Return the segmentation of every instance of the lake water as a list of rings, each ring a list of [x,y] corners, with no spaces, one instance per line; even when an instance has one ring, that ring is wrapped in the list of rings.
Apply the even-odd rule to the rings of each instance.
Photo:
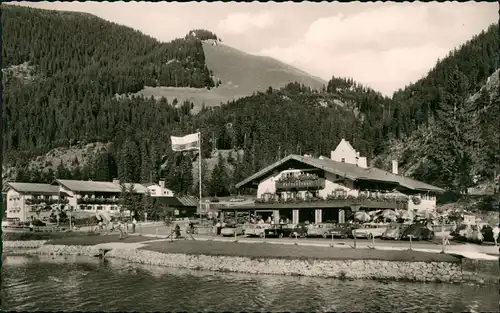
[[[111,259],[107,261],[84,257],[20,256],[2,256],[1,311],[32,311],[162,311],[312,311],[319,312],[332,311],[449,312],[498,312],[499,295],[497,286],[457,285],[446,284],[361,281],[346,281],[333,279],[206,272],[133,264],[124,261]]]

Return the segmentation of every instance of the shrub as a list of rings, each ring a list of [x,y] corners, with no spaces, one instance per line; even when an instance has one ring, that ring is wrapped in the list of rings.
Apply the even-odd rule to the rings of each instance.
[[[33,226],[39,227],[43,226],[47,226],[45,225],[47,224],[39,220],[35,220],[32,222]]]

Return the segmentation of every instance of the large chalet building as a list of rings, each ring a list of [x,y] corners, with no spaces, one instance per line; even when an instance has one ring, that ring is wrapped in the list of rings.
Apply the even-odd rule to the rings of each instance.
[[[264,216],[271,215],[276,223],[281,218],[288,218],[294,223],[306,221],[318,223],[325,221],[344,222],[347,214],[360,210],[393,209],[402,209],[415,210],[436,208],[436,195],[444,192],[443,189],[409,178],[399,174],[397,161],[392,161],[392,173],[380,169],[367,166],[367,159],[359,154],[348,141],[342,139],[338,146],[331,153],[330,158],[326,157],[315,158],[310,156],[290,155],[270,165],[237,184],[236,188],[257,188],[257,197],[255,203],[251,208],[247,206],[226,208],[230,210],[249,210]]]

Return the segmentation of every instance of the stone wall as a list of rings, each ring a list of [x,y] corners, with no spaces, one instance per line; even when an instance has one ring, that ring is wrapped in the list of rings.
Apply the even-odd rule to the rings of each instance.
[[[115,248],[107,253],[105,257],[121,259],[136,263],[202,270],[249,273],[254,274],[267,274],[357,279],[404,280],[426,282],[441,282],[458,283],[465,282],[498,284],[499,270],[497,261],[490,261],[463,259],[461,263],[441,262],[406,262],[371,260],[299,260],[218,256],[175,254],[168,254],[138,249],[121,249]],[[44,245],[38,247],[35,251],[39,254],[96,256],[100,253],[99,248],[93,246]],[[34,248],[33,242],[29,248]]]
[[[338,278],[355,279],[376,279],[421,281],[458,282],[462,281],[461,267],[460,263],[431,262],[400,262],[369,260],[301,260],[267,259],[253,259],[240,257],[174,254],[167,254],[144,250],[127,251],[116,249],[109,252],[106,256],[125,259],[132,262],[173,267],[219,271],[240,272],[258,274],[271,274]]]

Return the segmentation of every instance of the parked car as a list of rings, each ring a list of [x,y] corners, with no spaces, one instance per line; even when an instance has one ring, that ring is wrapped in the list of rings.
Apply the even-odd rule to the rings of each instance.
[[[270,225],[270,227],[265,229],[264,232],[265,237],[275,237],[282,238],[284,237],[285,229],[286,229],[283,224],[278,224],[274,225]]]
[[[375,238],[383,236],[382,235],[386,230],[388,225],[387,224],[367,223],[362,225],[358,228],[353,229],[352,234],[358,238],[365,238],[370,239]]]
[[[387,227],[386,231],[382,234],[381,239],[385,239],[400,240],[404,231],[407,227],[408,226],[400,223],[392,223]]]
[[[326,238],[330,235],[331,230],[333,229],[335,225],[331,223],[321,223],[312,227],[307,230],[307,237],[321,237],[319,236]]]
[[[481,232],[483,237],[483,241],[490,242],[494,242],[494,238],[493,229],[490,225],[486,224],[484,224],[483,226],[482,224]],[[499,238],[500,240],[500,235]]]
[[[307,230],[305,229],[305,225],[283,224],[275,224],[277,225],[272,225],[264,230],[265,237],[276,237],[280,238],[287,237],[291,237],[295,236],[295,234],[300,237],[305,237],[307,233]]]
[[[348,238],[352,238],[352,232],[354,228],[355,230],[355,225],[351,224],[341,223],[343,224],[334,224],[330,231],[329,235],[333,235],[334,237],[338,237],[346,239]]]
[[[406,240],[408,240],[410,235],[413,236],[411,240],[418,240],[416,241],[425,240],[432,240],[434,237],[434,232],[428,228],[427,227],[426,225],[422,224],[414,224],[410,225],[404,230],[402,234],[401,239]]]
[[[253,237],[263,237],[264,235],[264,231],[265,229],[270,227],[270,225],[268,224],[250,224],[245,226],[244,233],[246,236]]]
[[[286,227],[286,229],[285,233],[291,232],[287,235],[290,237],[298,237],[303,238],[307,237],[309,230],[304,223],[299,223],[301,224],[288,224]]]
[[[243,235],[244,233],[243,227],[240,225],[227,225],[226,227],[222,228],[221,233],[222,236],[235,236]]]

